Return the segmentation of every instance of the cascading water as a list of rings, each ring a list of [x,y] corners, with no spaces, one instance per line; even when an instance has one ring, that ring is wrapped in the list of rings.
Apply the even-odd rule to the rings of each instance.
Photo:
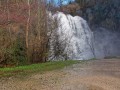
[[[115,42],[119,42],[120,44],[120,40],[117,41],[114,39],[118,37],[116,36],[114,36],[112,32],[111,34],[109,31],[101,29],[103,30],[99,31],[101,30],[97,30],[94,32],[91,31],[86,21],[82,18],[78,16],[73,17],[70,15],[66,15],[61,12],[60,12],[56,14],[55,13],[54,18],[57,18],[58,24],[58,29],[56,30],[55,31],[52,38],[50,46],[51,46],[51,59],[66,59],[81,60],[85,60],[95,58],[103,58],[107,56],[113,56],[111,55],[117,56],[115,55],[120,55],[120,51],[116,50],[117,49],[119,49],[120,50],[120,46],[118,44],[114,44]],[[110,42],[113,41],[113,43]],[[115,46],[116,49],[114,49]]]

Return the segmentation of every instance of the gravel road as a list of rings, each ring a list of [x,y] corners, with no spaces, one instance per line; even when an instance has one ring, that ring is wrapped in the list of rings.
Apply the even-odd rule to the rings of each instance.
[[[57,70],[48,72],[41,74],[39,73],[33,74],[29,76],[22,78],[14,77],[4,78],[0,80],[0,90],[120,90],[120,59],[105,59],[103,60],[97,60],[89,61],[82,63],[76,64],[72,66],[67,67],[61,70]]]

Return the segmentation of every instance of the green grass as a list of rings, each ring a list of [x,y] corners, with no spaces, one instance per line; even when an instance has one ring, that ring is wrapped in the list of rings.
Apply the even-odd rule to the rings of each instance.
[[[67,61],[63,61],[49,62],[37,64],[34,64],[25,66],[21,66],[10,68],[0,68],[0,78],[6,76],[12,76],[16,75],[25,74],[27,75],[31,73],[42,72],[54,70],[59,69],[61,69],[67,66],[78,63],[80,61],[75,61],[69,60]]]

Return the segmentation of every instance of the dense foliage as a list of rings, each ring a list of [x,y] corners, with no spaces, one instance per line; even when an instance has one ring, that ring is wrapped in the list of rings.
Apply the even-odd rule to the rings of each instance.
[[[120,9],[119,4],[120,6],[120,1],[118,0],[76,0],[76,1],[80,6],[80,11],[79,11],[82,17],[83,17],[87,20],[88,20],[91,25],[96,25],[94,24],[102,26],[106,28],[114,30],[118,30],[120,28],[119,23],[120,25]]]
[[[120,1],[118,0],[75,0],[75,2],[71,2],[67,5],[62,5],[61,11],[63,11],[65,13],[73,15],[73,16],[78,15],[82,17],[87,20],[91,27],[92,26],[100,26],[108,29],[115,30],[119,30],[120,28],[119,23],[120,25],[120,6],[119,8],[120,4]]]

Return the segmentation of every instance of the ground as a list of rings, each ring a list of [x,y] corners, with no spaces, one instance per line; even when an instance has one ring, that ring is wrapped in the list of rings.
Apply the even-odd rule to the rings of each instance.
[[[103,60],[94,60],[86,61],[82,63],[75,64],[72,66],[70,66],[60,70],[56,70],[47,72],[40,74],[42,73],[37,73],[27,76],[23,77],[16,77],[2,78],[0,81],[0,90],[120,90],[120,59],[105,59]]]

